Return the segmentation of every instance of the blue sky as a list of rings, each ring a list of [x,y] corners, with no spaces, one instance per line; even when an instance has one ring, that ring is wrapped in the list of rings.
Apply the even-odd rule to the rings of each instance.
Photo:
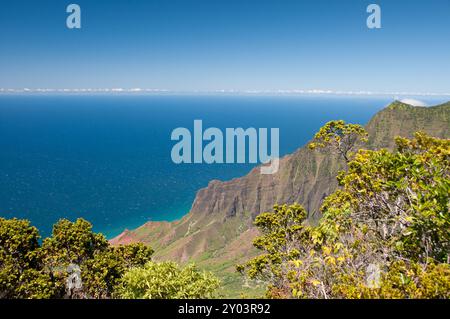
[[[78,88],[135,87],[190,91],[227,89],[246,90],[310,89],[426,92],[449,93],[450,87],[450,0],[397,0],[393,1],[333,0],[296,1],[264,0],[74,0],[70,1],[58,0],[1,0],[0,8],[0,88]],[[80,4],[82,11],[82,30],[69,30],[66,26],[66,6],[71,3]],[[371,3],[378,3],[382,9],[382,30],[369,30],[366,26],[366,7]]]

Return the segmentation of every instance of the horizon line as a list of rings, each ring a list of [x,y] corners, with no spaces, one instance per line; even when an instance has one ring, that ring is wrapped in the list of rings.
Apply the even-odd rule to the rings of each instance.
[[[417,92],[395,91],[390,92],[380,91],[352,91],[338,90],[316,89],[299,89],[285,90],[281,89],[277,90],[244,90],[228,89],[206,90],[177,90],[161,89],[139,88],[75,88],[67,89],[39,88],[34,89],[24,88],[0,88],[0,94],[18,94],[16,93],[31,94],[36,93],[43,94],[47,93],[68,94],[72,93],[79,94],[97,94],[101,93],[118,94],[130,93],[133,94],[217,94],[266,95],[333,95],[356,96],[429,96],[439,97],[450,96],[450,93],[424,92]]]

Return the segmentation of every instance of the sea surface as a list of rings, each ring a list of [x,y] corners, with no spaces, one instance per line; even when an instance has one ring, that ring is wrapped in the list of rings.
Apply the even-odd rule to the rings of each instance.
[[[173,164],[170,151],[175,143],[170,138],[172,130],[178,127],[193,129],[193,120],[202,119],[204,127],[233,128],[280,128],[280,155],[289,154],[304,145],[323,124],[330,120],[339,119],[364,124],[377,112],[394,99],[383,97],[342,97],[198,96],[82,95],[2,95],[0,99],[0,217],[29,219],[40,231],[43,237],[50,235],[53,224],[61,218],[75,219],[81,217],[90,221],[95,231],[103,232],[109,239],[127,228],[134,228],[148,221],[175,220],[188,213],[197,191],[213,179],[226,180],[244,175],[255,165],[245,164]]]

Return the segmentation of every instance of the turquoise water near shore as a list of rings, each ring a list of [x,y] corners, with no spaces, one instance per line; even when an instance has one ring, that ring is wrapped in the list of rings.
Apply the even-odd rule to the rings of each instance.
[[[148,221],[177,220],[189,211],[197,190],[206,186],[211,179],[226,180],[244,175],[254,166],[249,164],[188,164],[176,165],[171,160],[170,153],[174,142],[169,138],[173,129],[179,127],[193,128],[193,120],[202,119],[204,127],[232,128],[239,127],[276,127],[280,129],[280,154],[284,155],[292,152],[306,143],[322,124],[333,119],[343,119],[347,121],[364,124],[379,110],[393,100],[385,97],[343,97],[193,96],[158,96],[118,95],[114,96],[38,95],[4,96],[0,97],[0,216],[8,218],[27,218],[40,229],[42,236],[48,236],[51,232],[51,226],[60,218],[74,219],[82,217],[92,222],[95,231],[103,232],[109,238],[118,234],[125,228],[134,228]]]

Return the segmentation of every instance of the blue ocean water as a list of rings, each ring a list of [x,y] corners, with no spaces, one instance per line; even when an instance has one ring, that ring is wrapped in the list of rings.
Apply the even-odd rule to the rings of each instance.
[[[246,174],[253,166],[248,164],[192,164],[176,165],[171,160],[170,153],[174,143],[170,138],[172,130],[177,127],[185,127],[192,130],[194,119],[202,119],[204,127],[280,128],[280,151],[282,155],[292,152],[306,143],[322,124],[333,119],[342,119],[351,122],[364,124],[379,110],[392,100],[387,98],[220,96],[143,96],[133,95],[97,96],[57,95],[17,95],[13,96],[0,96],[0,216],[8,218],[16,217],[28,219],[40,229],[42,236],[48,236],[54,223],[61,218],[75,219],[81,216],[92,223],[95,231],[103,232],[108,237],[115,236],[126,228],[134,228],[150,220],[177,220],[188,212],[197,190],[206,186],[211,179],[226,180]]]

